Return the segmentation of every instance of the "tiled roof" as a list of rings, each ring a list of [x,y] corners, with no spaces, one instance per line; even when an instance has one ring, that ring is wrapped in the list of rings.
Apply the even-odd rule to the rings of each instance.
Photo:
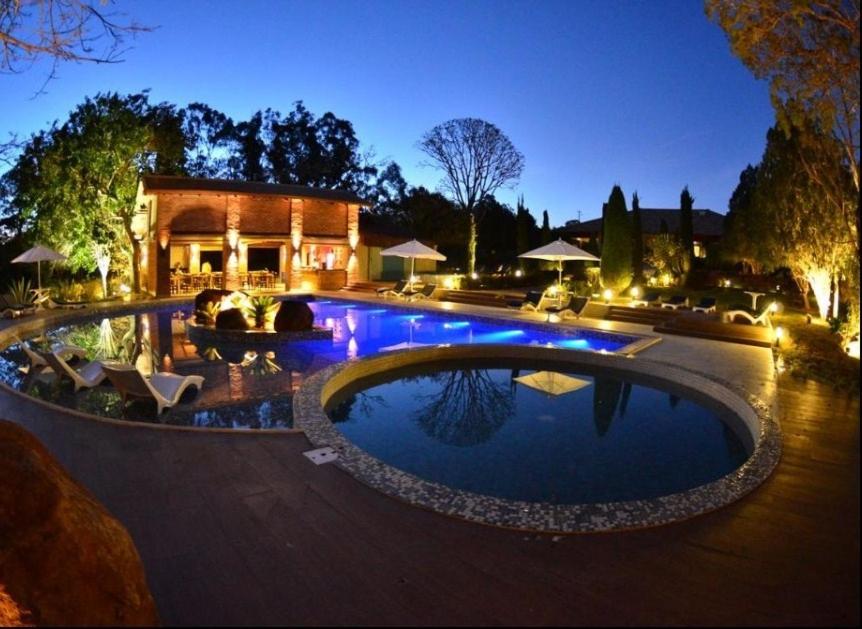
[[[143,178],[144,191],[148,193],[154,191],[198,191],[263,195],[272,195],[299,198],[312,198],[331,201],[368,205],[366,201],[349,191],[308,187],[304,186],[233,180],[196,178],[176,176],[162,176],[150,175]]]
[[[662,220],[666,224],[668,232],[673,233],[678,232],[680,209],[640,208],[642,230],[643,234],[657,234],[661,232]],[[718,213],[708,209],[693,209],[693,235],[721,237],[723,233],[724,215]],[[598,218],[578,223],[568,223],[564,229],[566,233],[571,234],[600,235],[602,227],[602,219]],[[628,215],[631,217],[631,210]]]

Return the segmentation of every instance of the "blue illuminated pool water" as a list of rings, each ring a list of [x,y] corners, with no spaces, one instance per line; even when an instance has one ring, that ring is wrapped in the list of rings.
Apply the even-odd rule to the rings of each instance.
[[[494,321],[401,308],[381,300],[380,304],[336,300],[310,301],[316,325],[333,329],[333,340],[299,341],[277,344],[253,354],[239,346],[196,347],[187,338],[184,322],[191,314],[191,308],[162,308],[68,325],[47,332],[48,344],[63,343],[85,347],[89,359],[117,359],[138,364],[145,372],[152,369],[205,376],[205,384],[199,395],[154,418],[154,405],[135,401],[122,411],[118,394],[108,385],[73,394],[68,382],[58,385],[50,378],[32,378],[20,373],[19,366],[27,364],[22,351],[15,345],[0,353],[0,378],[35,396],[91,413],[111,417],[185,425],[244,428],[279,428],[292,426],[291,397],[307,376],[330,364],[397,349],[433,345],[484,343],[539,344],[569,349],[616,351],[634,338],[579,329],[555,331],[516,322]]]
[[[646,499],[672,494],[714,481],[738,468],[748,457],[753,446],[746,428],[728,411],[619,377],[569,372],[579,388],[556,396],[529,386],[516,379],[535,373],[535,369],[514,365],[509,368],[450,368],[418,372],[338,396],[327,413],[337,429],[361,449],[390,465],[431,482],[497,498],[559,504],[584,504]]]

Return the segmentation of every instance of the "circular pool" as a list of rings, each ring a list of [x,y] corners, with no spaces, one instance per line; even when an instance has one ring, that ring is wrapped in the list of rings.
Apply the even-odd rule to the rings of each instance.
[[[452,515],[507,527],[568,532],[636,528],[687,518],[728,504],[761,483],[778,461],[779,432],[764,406],[726,385],[699,374],[638,358],[500,345],[482,347],[435,348],[375,358],[329,368],[306,382],[294,404],[296,423],[316,445],[336,447],[340,454],[339,464],[362,481],[409,502]]]

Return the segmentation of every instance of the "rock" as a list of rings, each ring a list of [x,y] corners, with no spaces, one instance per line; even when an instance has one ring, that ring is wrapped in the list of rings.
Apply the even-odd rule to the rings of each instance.
[[[281,304],[274,320],[274,328],[276,332],[292,331],[311,330],[313,326],[313,312],[305,302],[290,300],[285,300]]]
[[[249,324],[242,311],[236,307],[221,311],[217,316],[215,323],[216,329],[233,330],[245,330],[249,329]]]
[[[0,582],[17,605],[29,611],[33,622],[39,625],[152,625],[158,623],[158,614],[147,584],[141,560],[128,532],[85,488],[72,479],[37,439],[17,425],[0,420]]]

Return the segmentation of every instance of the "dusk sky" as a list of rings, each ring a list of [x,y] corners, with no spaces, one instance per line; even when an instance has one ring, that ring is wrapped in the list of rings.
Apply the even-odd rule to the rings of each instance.
[[[422,134],[436,124],[457,117],[479,117],[498,125],[525,157],[526,169],[515,189],[498,192],[497,198],[512,205],[520,193],[538,220],[547,208],[554,227],[580,215],[585,220],[597,216],[613,185],[620,184],[628,200],[637,189],[643,207],[678,207],[680,190],[687,184],[696,199],[695,206],[724,212],[741,170],[760,159],[773,117],[766,83],[757,81],[732,54],[720,28],[706,20],[701,0],[635,1],[417,1],[295,2],[279,1],[209,2],[150,0],[116,3],[117,10],[157,30],[140,35],[119,65],[64,64],[45,94],[32,97],[44,81],[49,66],[40,64],[20,74],[0,76],[0,131],[26,136],[65,116],[77,104],[100,91],[135,92],[150,88],[152,102],[167,101],[182,106],[200,100],[240,121],[267,106],[287,113],[299,99],[317,116],[329,111],[352,122],[363,150],[372,146],[378,158],[398,161],[409,184],[437,188],[440,172],[421,166],[423,155],[415,146]]]

